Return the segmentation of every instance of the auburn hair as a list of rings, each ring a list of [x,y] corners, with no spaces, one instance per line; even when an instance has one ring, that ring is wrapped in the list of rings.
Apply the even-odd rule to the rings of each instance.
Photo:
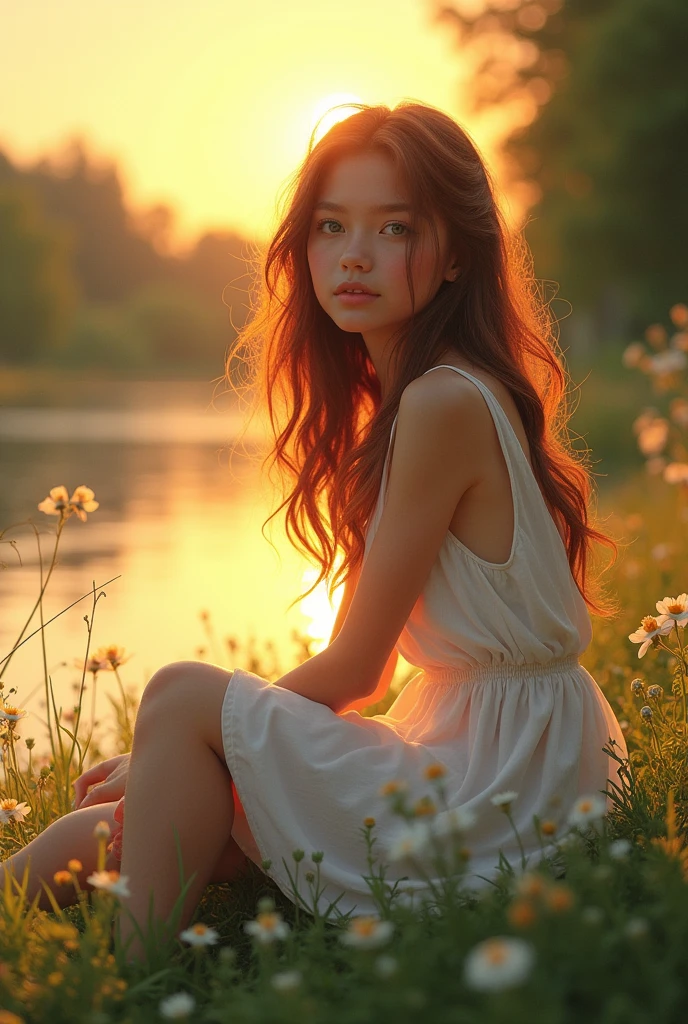
[[[248,369],[244,382],[259,410],[268,412],[274,440],[262,463],[279,468],[284,498],[262,527],[286,505],[285,526],[290,542],[321,565],[317,580],[292,606],[325,579],[331,592],[362,563],[366,527],[377,499],[392,424],[404,388],[433,365],[448,346],[504,383],[513,397],[528,438],[534,473],[552,516],[562,530],[573,577],[591,612],[608,616],[614,609],[590,570],[590,551],[597,542],[618,552],[615,542],[590,524],[593,487],[587,454],[573,449],[568,431],[567,373],[556,341],[551,313],[534,280],[530,252],[520,235],[507,229],[489,173],[468,133],[445,113],[429,105],[405,101],[396,106],[352,104],[357,110],[316,140],[313,132],[305,159],[286,185],[278,226],[267,246],[254,248],[255,284],[249,318],[229,349],[224,377],[236,392],[233,376]],[[309,271],[307,244],[322,179],[341,157],[371,151],[390,157],[407,188],[412,212],[412,228],[422,220],[429,222],[437,256],[440,250],[433,215],[446,224],[449,245],[460,255],[461,273],[455,281],[443,281],[435,297],[396,331],[391,348],[394,371],[385,398],[361,334],[341,330],[318,303]],[[407,278],[413,305],[412,261],[417,233],[410,234],[407,245]]]

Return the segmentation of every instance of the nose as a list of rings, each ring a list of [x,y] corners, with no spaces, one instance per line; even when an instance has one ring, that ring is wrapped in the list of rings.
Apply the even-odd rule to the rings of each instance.
[[[359,268],[364,271],[370,270],[372,265],[372,261],[370,257],[366,252],[362,244],[350,236],[347,244],[340,258],[340,265],[343,270],[349,270],[353,268]]]

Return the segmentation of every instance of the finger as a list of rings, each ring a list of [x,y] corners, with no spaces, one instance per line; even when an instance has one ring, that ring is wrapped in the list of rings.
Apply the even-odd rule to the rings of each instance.
[[[82,808],[108,802],[114,799],[113,797],[108,795],[109,791],[107,785],[102,784],[96,786],[86,795],[78,806]]]
[[[112,771],[112,762],[116,759],[111,759],[96,764],[77,778],[73,785],[77,807],[86,794],[88,787],[102,782],[109,777]]]

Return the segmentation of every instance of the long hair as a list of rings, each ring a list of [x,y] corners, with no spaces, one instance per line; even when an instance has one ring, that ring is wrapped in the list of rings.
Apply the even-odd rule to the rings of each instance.
[[[405,387],[432,366],[448,346],[504,383],[514,399],[527,434],[534,473],[550,512],[562,531],[572,575],[590,610],[609,616],[610,605],[590,571],[589,551],[595,542],[617,550],[613,540],[589,524],[593,486],[584,454],[573,449],[568,432],[567,374],[560,357],[548,305],[540,299],[526,243],[506,229],[490,177],[471,138],[452,118],[432,106],[406,101],[396,106],[352,104],[358,111],[331,127],[316,143],[314,132],[304,161],[287,184],[279,226],[258,258],[258,292],[248,324],[239,332],[227,358],[226,377],[232,386],[230,368],[241,362],[253,373],[248,385],[268,411],[275,440],[268,455],[279,468],[286,496],[262,526],[286,506],[286,532],[292,544],[320,564],[320,575],[306,594],[327,579],[330,593],[362,562],[366,527],[377,499],[392,423]],[[361,333],[342,331],[321,307],[314,292],[306,253],[313,211],[324,175],[343,156],[373,151],[389,156],[408,189],[414,227],[422,219],[430,221],[437,259],[440,251],[433,213],[447,225],[449,247],[460,255],[461,273],[455,282],[444,281],[433,299],[399,328],[392,339],[391,380],[385,399]],[[413,305],[412,261],[417,233],[409,236],[406,258],[407,278]]]

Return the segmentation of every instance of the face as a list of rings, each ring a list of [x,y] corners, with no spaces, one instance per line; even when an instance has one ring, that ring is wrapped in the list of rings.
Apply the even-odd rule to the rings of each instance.
[[[371,152],[342,157],[324,178],[313,213],[308,242],[308,260],[315,293],[321,306],[343,331],[362,333],[373,360],[377,363],[392,332],[412,316],[413,310],[406,272],[406,251],[411,232],[411,213],[408,196],[389,157],[381,153]],[[419,312],[434,297],[443,280],[456,279],[458,268],[447,252],[447,232],[443,222],[437,218],[435,222],[440,245],[439,263],[437,267],[430,225],[423,221],[418,227],[417,247],[411,270],[415,295],[415,312]],[[363,285],[374,295],[336,294],[342,284],[352,288]]]

